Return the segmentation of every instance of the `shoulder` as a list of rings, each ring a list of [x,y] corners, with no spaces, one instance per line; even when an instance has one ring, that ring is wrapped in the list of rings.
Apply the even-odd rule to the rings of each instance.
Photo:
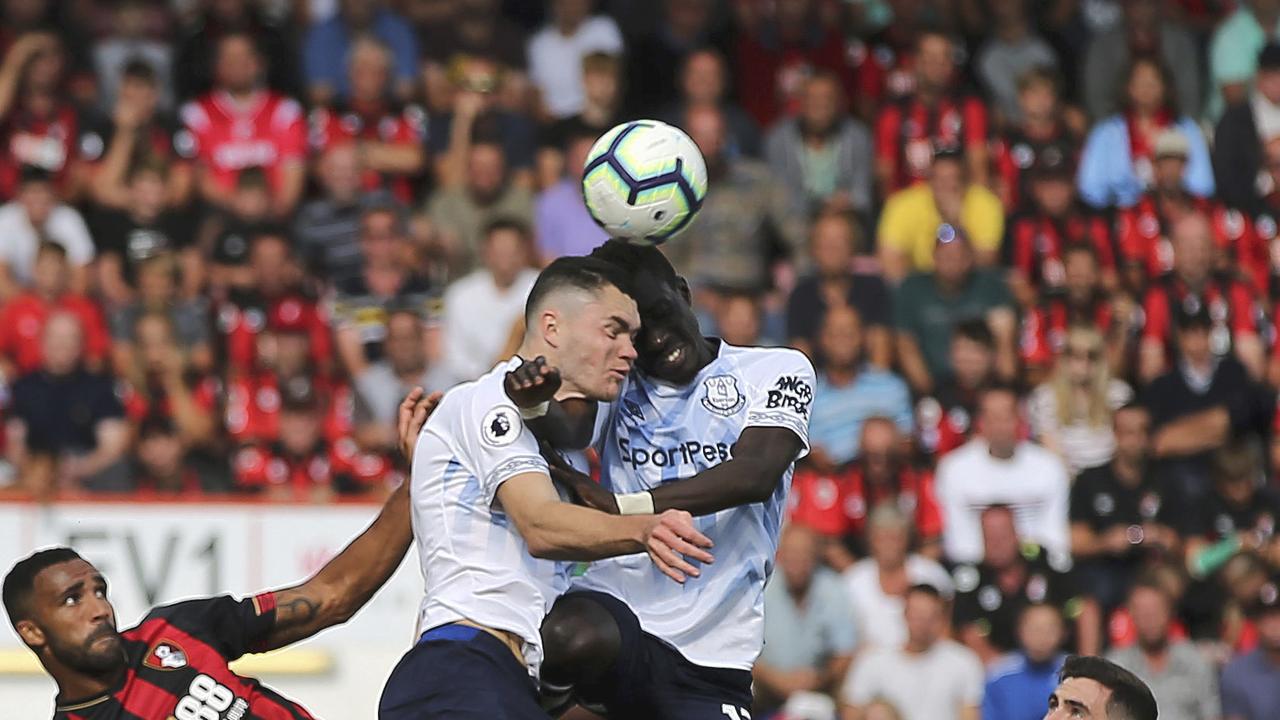
[[[295,99],[281,95],[275,95],[272,99],[273,106],[271,113],[272,122],[277,125],[288,125],[303,119],[303,108]]]
[[[610,17],[603,15],[596,15],[587,19],[583,24],[580,33],[584,36],[597,39],[603,37],[607,38],[620,34],[620,31],[616,22]]]
[[[1133,389],[1124,381],[1114,377],[1108,384],[1107,391],[1107,400],[1110,407],[1114,410],[1124,405],[1133,399],[1134,395]]]
[[[1018,653],[1011,653],[996,661],[988,671],[986,682],[990,685],[1002,684],[1005,679],[1023,672],[1026,668],[1026,661],[1024,656]]]
[[[786,143],[795,143],[799,138],[799,131],[797,123],[794,119],[786,119],[776,124],[768,130],[765,136],[765,145],[771,148]],[[777,147],[778,151],[784,148]]]
[[[798,380],[807,381],[811,389],[815,381],[816,374],[812,363],[806,355],[792,348],[774,347],[745,347],[725,345],[722,355],[734,359],[740,372],[750,381],[762,384],[782,379],[785,374],[795,374]]]
[[[939,641],[937,650],[939,655],[958,667],[963,666],[967,669],[975,669],[980,673],[982,669],[981,661],[973,651],[961,644],[951,639],[944,639]]]

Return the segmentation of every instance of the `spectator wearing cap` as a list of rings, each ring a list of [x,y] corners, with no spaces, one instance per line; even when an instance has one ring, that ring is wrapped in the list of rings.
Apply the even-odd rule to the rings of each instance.
[[[1151,423],[1149,411],[1139,405],[1130,404],[1120,408],[1112,416],[1115,452],[1109,462],[1084,470],[1072,485],[1070,502],[1071,550],[1081,581],[1107,612],[1120,606],[1127,594],[1129,585],[1142,565],[1156,559],[1178,554],[1182,546],[1182,534],[1193,511],[1175,486],[1161,482],[1151,454]]]
[[[1223,669],[1221,685],[1223,715],[1230,720],[1267,720],[1274,717],[1275,708],[1280,707],[1280,589],[1280,576],[1275,576],[1259,590],[1252,612],[1258,629],[1258,649],[1234,659]]]
[[[1137,675],[1151,690],[1157,702],[1162,720],[1218,720],[1222,717],[1216,673],[1192,643],[1185,639],[1171,640],[1169,629],[1174,618],[1174,603],[1162,584],[1152,579],[1139,579],[1129,592],[1128,608],[1136,630],[1136,643],[1126,648],[1112,649],[1107,658]]]
[[[101,208],[129,212],[137,202],[131,191],[133,173],[140,165],[168,167],[166,181],[159,198],[162,208],[178,208],[186,205],[191,199],[194,188],[192,161],[196,149],[191,135],[181,125],[172,113],[161,109],[163,96],[172,85],[162,80],[156,66],[136,58],[125,64],[110,112],[87,124],[79,140],[81,153],[88,166],[86,170],[89,197]]]
[[[1054,68],[1058,65],[1056,55],[1048,43],[1035,33],[1026,3],[1022,0],[995,0],[988,4],[991,26],[987,28],[988,38],[976,56],[976,73],[992,101],[999,124],[1016,123],[1021,120],[1021,109],[1018,102],[1018,78],[1029,68]]]
[[[1117,286],[1116,260],[1110,220],[1080,203],[1075,188],[1073,159],[1061,149],[1044,148],[1027,171],[1029,196],[1023,210],[1009,219],[1002,247],[1003,265],[1010,267],[1010,286],[1022,307],[1031,307],[1042,297],[1062,294],[1066,282],[1064,259],[1066,246],[1080,244],[1090,246],[1104,273],[1103,284],[1110,289]]]
[[[57,489],[108,491],[128,490],[127,458],[129,429],[111,378],[88,371],[82,363],[83,334],[76,316],[66,313],[54,313],[46,321],[41,339],[43,360],[40,368],[19,378],[12,384],[6,429],[9,460],[19,473],[28,491],[37,496],[45,496]]]
[[[337,286],[330,315],[338,357],[349,375],[358,376],[368,364],[382,357],[382,344],[386,337],[386,321],[389,309],[400,307],[416,309],[424,318],[435,319],[440,290],[416,271],[410,244],[406,236],[403,209],[395,204],[365,207],[361,213],[359,242],[362,256],[362,270],[356,278]]]
[[[908,634],[903,615],[905,594],[910,587],[923,584],[936,588],[942,597],[950,602],[954,594],[954,586],[947,572],[937,560],[913,548],[914,543],[931,542],[936,551],[936,538],[918,537],[919,533],[927,528],[918,524],[919,514],[905,511],[905,502],[888,499],[865,507],[865,536],[859,527],[859,534],[865,537],[865,556],[845,569],[842,577],[851,603],[857,638],[864,648],[896,648],[907,640]],[[934,530],[938,527],[935,517]]]
[[[1153,184],[1134,205],[1116,212],[1117,242],[1127,283],[1131,289],[1138,290],[1146,287],[1175,268],[1171,229],[1191,215],[1203,215],[1207,221],[1216,257],[1209,260],[1211,266],[1230,275],[1241,274],[1261,288],[1266,287],[1269,251],[1254,223],[1247,214],[1227,208],[1214,199],[1198,196],[1188,191],[1183,180],[1189,161],[1190,146],[1181,130],[1167,129],[1158,136],[1154,153]]]
[[[1061,459],[1039,445],[1021,438],[1021,410],[1017,393],[1005,386],[992,386],[983,391],[979,397],[976,436],[962,447],[946,455],[937,465],[936,492],[943,514],[943,544],[945,556],[956,562],[974,563],[984,559],[985,508],[998,505],[1008,507],[1017,520],[1017,535],[1028,541],[1039,543],[1052,557],[1069,558],[1070,540],[1068,520],[1070,480]]]
[[[946,224],[937,227],[934,243],[932,272],[914,272],[896,288],[893,304],[897,351],[903,374],[913,389],[920,394],[931,392],[954,371],[949,362],[948,351],[952,331],[959,322],[972,319],[983,320],[990,326],[995,345],[996,376],[1012,378],[1016,367],[1015,322],[1011,297],[1005,284],[992,270],[975,267],[974,251],[968,236]]]
[[[789,525],[782,531],[777,552],[777,571],[765,587],[764,650],[752,668],[755,702],[752,713],[764,718],[787,703],[788,699],[799,693],[829,693],[847,673],[857,641],[849,599],[839,576],[820,563],[820,538],[814,531],[801,525]]]
[[[1060,609],[1051,604],[1041,602],[1025,605],[1018,614],[1017,631],[1018,649],[992,664],[987,675],[983,698],[982,717],[1003,720],[1041,720],[1044,700],[1057,686],[1059,672],[1067,656],[1062,651],[1065,634],[1064,620]]]
[[[309,116],[309,142],[314,153],[341,144],[354,144],[361,166],[360,182],[366,191],[387,189],[402,203],[412,202],[414,181],[426,166],[424,144],[426,133],[426,112],[419,106],[406,102],[392,88],[392,53],[389,47],[372,36],[361,36],[352,42],[344,71],[349,78],[349,89],[344,98],[333,102],[327,107],[318,107]]]
[[[1030,191],[1027,170],[1039,163],[1042,154],[1047,153],[1058,155],[1073,164],[1079,152],[1084,121],[1079,111],[1062,103],[1059,77],[1049,68],[1030,68],[1017,77],[1017,121],[1007,122],[998,133],[993,144],[994,187],[1007,212],[1018,210],[1029,197]]]
[[[915,88],[899,101],[885,106],[878,115],[875,126],[876,178],[879,197],[886,198],[892,193],[930,177],[932,154],[940,147],[960,154],[968,171],[967,176],[976,186],[986,186],[988,179],[988,122],[986,106],[982,101],[959,91],[955,44],[948,35],[935,30],[922,32],[916,37],[914,57]]]
[[[564,176],[538,194],[534,208],[534,231],[538,263],[545,266],[560,256],[586,255],[609,239],[609,235],[593,219],[585,204],[581,181],[587,155],[598,136],[594,131],[580,128],[568,134],[563,148]]]
[[[863,709],[876,700],[888,700],[900,712],[903,720],[970,720],[978,716],[983,690],[983,667],[973,652],[948,637],[948,606],[940,592],[930,585],[914,585],[905,592],[904,609],[907,638],[901,645],[871,649],[857,659],[846,678],[840,694],[843,720],[855,720],[862,717]]]
[[[528,46],[528,62],[530,77],[537,91],[539,114],[547,118],[556,119],[573,116],[581,111],[584,103],[584,92],[580,70],[584,56],[591,52],[600,51],[620,56],[624,48],[622,35],[613,19],[605,15],[592,15],[590,0],[553,0],[549,4],[548,23],[531,37]]]
[[[1084,58],[1081,89],[1086,110],[1092,119],[1100,120],[1116,113],[1123,77],[1115,69],[1128,66],[1134,57],[1141,55],[1156,55],[1172,70],[1180,114],[1192,118],[1199,118],[1203,95],[1203,81],[1202,52],[1197,40],[1160,0],[1128,0],[1120,4],[1123,14],[1120,24],[1091,39]]]
[[[360,219],[363,207],[372,207],[392,204],[392,198],[385,192],[362,193],[363,165],[355,146],[350,143],[332,144],[321,151],[318,159],[316,177],[320,193],[301,207],[293,221],[292,234],[300,257],[309,271],[329,285],[336,286],[352,281],[359,276],[362,262],[359,238]]]
[[[690,51],[679,68],[678,87],[680,96],[657,113],[656,118],[681,127],[690,110],[701,107],[717,109],[722,115],[726,125],[725,154],[729,157],[758,157],[761,152],[761,131],[754,118],[742,107],[729,98],[729,72],[724,54],[711,46]],[[653,73],[649,60],[640,57],[637,61],[645,64],[647,73],[652,77]],[[685,3],[678,0],[668,0],[669,4],[677,7],[697,3]]]
[[[111,306],[119,308],[134,300],[138,291],[138,274],[140,265],[151,258],[166,254],[182,258],[184,266],[198,274],[187,287],[198,288],[202,286],[204,258],[184,226],[184,217],[167,207],[167,184],[175,178],[174,168],[160,161],[148,159],[133,165],[124,181],[127,203],[120,209],[103,208],[88,217],[98,252],[94,273],[98,290]]]
[[[1049,604],[1056,608],[1068,622],[1067,646],[1080,655],[1097,654],[1101,647],[1102,633],[1101,613],[1095,601],[1084,593],[1071,569],[1070,559],[1060,551],[1047,549],[1026,540],[1016,527],[1015,515],[1019,510],[1007,505],[991,505],[979,513],[981,528],[981,560],[960,561],[951,574],[956,585],[955,624],[958,639],[971,649],[991,668],[1003,655],[1018,648],[1018,622],[1023,609],[1030,605]]]
[[[397,441],[397,411],[400,403],[414,387],[421,387],[428,391],[447,389],[451,384],[444,376],[442,367],[430,362],[427,357],[424,319],[415,311],[404,309],[395,309],[388,314],[385,355],[382,359],[369,365],[365,371],[353,379],[354,400],[353,421],[355,437],[363,448],[395,449]]]
[[[1234,12],[1219,23],[1213,34],[1208,50],[1210,84],[1208,114],[1211,120],[1220,117],[1224,108],[1245,101],[1255,79],[1259,53],[1280,27],[1280,5],[1272,0],[1249,0],[1237,4]]]
[[[1177,219],[1171,227],[1172,271],[1163,276],[1148,289],[1143,300],[1145,323],[1142,329],[1138,376],[1140,382],[1149,382],[1180,358],[1174,351],[1173,323],[1180,312],[1187,319],[1207,319],[1210,330],[1207,362],[1233,355],[1246,368],[1250,377],[1262,378],[1265,366],[1265,354],[1259,328],[1260,317],[1255,296],[1248,286],[1228,273],[1216,272],[1213,267],[1213,248],[1212,227],[1204,214],[1192,213]]]
[[[956,152],[943,149],[935,153],[929,170],[928,181],[905,188],[888,197],[883,208],[876,234],[878,253],[887,280],[896,285],[913,271],[931,271],[934,267],[934,248],[939,235],[939,227],[945,223],[955,228],[966,237],[974,252],[978,265],[993,266],[998,259],[1004,224],[1003,208],[997,196],[972,178],[967,171],[963,156]]]
[[[109,318],[112,346],[112,363],[115,368],[133,367],[135,350],[133,330],[139,318],[147,313],[161,313],[167,315],[176,334],[178,344],[183,348],[192,367],[200,372],[211,372],[214,368],[208,299],[202,295],[183,297],[179,292],[182,275],[176,259],[171,253],[160,253],[141,260],[137,265],[135,280],[137,291],[130,303],[110,310]]]
[[[783,119],[771,129],[765,139],[765,157],[778,178],[789,190],[798,209],[811,215],[824,211],[852,211],[864,216],[870,212],[872,196],[872,150],[870,133],[862,123],[848,114],[841,79],[832,72],[818,72],[807,79],[800,93],[799,111],[794,117]]]
[[[982,390],[996,381],[997,341],[990,327],[984,319],[979,317],[960,321],[954,326],[946,350],[950,373],[940,378],[927,393],[918,393],[915,409],[917,433],[915,440],[923,455],[935,460],[968,442],[974,430],[979,396]]]
[[[771,286],[770,268],[773,260],[789,261],[801,271],[805,269],[804,245],[808,218],[792,204],[787,190],[764,163],[729,154],[726,117],[718,107],[699,105],[690,108],[681,125],[695,142],[707,162],[708,190],[701,209],[691,222],[682,242],[669,243],[667,253],[675,268],[688,279],[695,296],[695,305],[708,308],[715,303],[715,288],[761,291]]]
[[[788,297],[786,312],[786,331],[789,345],[812,355],[816,349],[822,324],[827,312],[842,304],[853,308],[863,321],[864,353],[866,362],[879,368],[890,368],[892,353],[892,339],[889,291],[878,273],[860,272],[855,266],[856,254],[862,244],[863,234],[857,221],[846,213],[823,213],[814,220],[809,231],[809,256],[812,262],[811,272],[799,279]]]
[[[1254,214],[1266,211],[1268,206],[1264,198],[1276,191],[1276,184],[1268,166],[1268,157],[1263,148],[1267,143],[1280,136],[1280,44],[1272,42],[1263,47],[1258,56],[1256,76],[1253,87],[1244,101],[1236,103],[1226,109],[1216,127],[1213,156],[1218,196],[1229,206]]]
[[[393,96],[400,100],[406,100],[412,96],[416,83],[419,61],[417,40],[411,27],[400,15],[376,0],[340,0],[338,13],[315,24],[308,30],[303,47],[303,67],[308,96],[313,105],[324,106],[352,99],[355,88],[344,64],[354,57],[361,36],[370,36],[386,46],[389,64],[394,78],[391,88]]]
[[[1182,134],[1187,144],[1187,163],[1181,184],[1192,196],[1207,197],[1214,193],[1214,179],[1207,145],[1203,134],[1193,118],[1180,114],[1175,101],[1174,87],[1167,67],[1159,59],[1144,55],[1133,58],[1125,74],[1124,94],[1120,112],[1101,121],[1089,132],[1081,157],[1078,178],[1080,195],[1085,202],[1098,209],[1114,206],[1129,207],[1137,203],[1142,193],[1155,182],[1154,164],[1157,141],[1163,131],[1173,128]]]
[[[904,437],[910,435],[914,429],[910,392],[906,383],[895,373],[867,365],[864,353],[864,323],[856,310],[850,307],[837,306],[826,313],[820,331],[817,352],[820,367],[810,419],[811,463],[827,473],[857,457],[863,422],[873,417],[886,417],[892,419]]]
[[[499,360],[510,339],[522,325],[525,301],[538,273],[531,267],[531,240],[527,226],[508,220],[498,220],[487,227],[481,249],[481,267],[450,285],[444,296],[443,340],[444,356],[443,372],[452,384],[478,377]],[[484,323],[475,322],[478,317],[486,318]]]
[[[42,362],[40,339],[46,322],[54,313],[67,313],[76,317],[84,334],[84,361],[91,370],[103,370],[109,358],[110,340],[105,321],[97,304],[89,298],[70,290],[71,270],[63,246],[49,242],[43,242],[37,252],[31,287],[6,303],[0,304],[0,375],[12,379],[36,370]]]
[[[40,244],[46,241],[62,246],[71,265],[71,290],[85,293],[89,287],[90,264],[95,256],[94,244],[84,220],[76,209],[59,201],[50,175],[42,169],[29,166],[23,168],[16,199],[0,207],[0,257],[0,302],[10,299],[31,283]]]

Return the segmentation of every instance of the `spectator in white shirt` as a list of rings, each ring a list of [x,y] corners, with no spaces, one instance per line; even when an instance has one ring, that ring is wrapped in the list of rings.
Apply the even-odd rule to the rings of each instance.
[[[610,18],[600,15],[590,16],[591,0],[552,0],[550,4],[550,22],[530,39],[528,50],[528,62],[531,79],[540,94],[541,109],[546,116],[555,119],[570,117],[582,112],[584,101],[581,69],[583,57],[591,52],[604,52],[615,56],[623,52],[623,38],[615,22]]]
[[[934,586],[944,598],[949,600],[953,594],[953,584],[949,574],[940,564],[919,554],[909,553],[911,521],[895,503],[883,503],[872,510],[867,522],[867,539],[870,556],[852,565],[843,575],[846,590],[852,604],[856,635],[864,647],[897,648],[907,640],[903,597],[910,586],[924,584]]]
[[[903,720],[978,720],[984,685],[983,668],[974,652],[944,636],[948,625],[946,603],[936,588],[929,585],[916,585],[907,590],[904,614],[909,635],[905,643],[899,647],[873,649],[860,657],[846,679],[841,696],[843,720],[862,720],[865,708],[876,700],[887,700],[898,710]]]
[[[50,174],[42,169],[29,166],[22,168],[15,200],[0,207],[0,304],[10,299],[31,281],[38,248],[42,241],[51,241],[64,247],[73,269],[72,290],[81,294],[87,290],[88,267],[95,255],[94,245],[84,220],[75,209],[58,201]]]
[[[1020,439],[1022,421],[1019,412],[1017,393],[1006,387],[992,387],[984,391],[979,400],[977,437],[948,455],[939,463],[936,480],[936,493],[944,518],[943,541],[944,554],[953,562],[976,563],[983,558],[983,543],[980,520],[983,509],[994,505],[1006,505],[1014,511],[1018,536],[1043,546],[1051,556],[1064,557],[1069,556],[1069,479],[1062,460],[1042,447]]]
[[[460,382],[478,377],[492,368],[513,336],[517,337],[527,296],[538,274],[530,266],[532,242],[528,228],[515,221],[497,220],[486,228],[481,247],[482,267],[453,283],[444,294],[443,353],[445,372],[451,382]]]

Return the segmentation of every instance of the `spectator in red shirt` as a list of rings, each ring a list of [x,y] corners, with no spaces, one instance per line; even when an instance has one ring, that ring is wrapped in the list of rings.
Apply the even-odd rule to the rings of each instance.
[[[247,168],[260,167],[265,169],[271,194],[271,213],[278,218],[288,217],[297,205],[304,188],[307,144],[305,120],[301,106],[294,100],[262,87],[263,61],[250,35],[237,32],[224,35],[218,42],[215,71],[215,87],[211,92],[188,104],[181,111],[182,120],[193,138],[196,152],[197,187],[201,199],[217,207],[230,206],[238,175]]]
[[[221,389],[215,379],[196,371],[177,342],[176,330],[169,315],[162,312],[151,312],[139,317],[134,326],[133,337],[136,348],[133,366],[118,369],[126,378],[121,393],[126,415],[133,423],[140,423],[149,417],[160,416],[173,422],[184,444],[189,447],[206,446],[214,441],[217,397]]]
[[[74,194],[71,175],[77,152],[78,121],[75,109],[62,95],[65,59],[63,47],[57,36],[41,32],[24,34],[9,49],[0,68],[0,199],[11,199],[17,191],[19,167],[24,166],[40,167],[54,177],[60,193],[67,198]]]
[[[935,149],[963,150],[971,181],[984,186],[988,180],[988,121],[986,108],[981,100],[959,92],[957,88],[954,44],[947,35],[932,31],[923,33],[917,39],[915,64],[916,84],[914,92],[883,108],[877,119],[875,131],[877,185],[882,198],[897,190],[927,178]]]
[[[994,187],[1008,211],[1017,210],[1031,196],[1027,171],[1035,165],[1043,153],[1058,153],[1074,166],[1080,148],[1081,130],[1085,122],[1080,112],[1061,103],[1058,77],[1049,68],[1032,68],[1019,77],[1017,101],[1022,114],[1018,123],[1007,126],[993,141]]]
[[[108,357],[110,342],[105,321],[98,307],[92,300],[70,290],[71,270],[65,249],[56,243],[42,242],[38,249],[31,288],[0,307],[0,375],[10,378],[35,371],[42,362],[41,339],[46,321],[54,313],[65,312],[75,316],[81,326],[84,342],[83,352],[86,365],[92,370],[101,370]]]
[[[1077,199],[1074,181],[1074,165],[1062,149],[1045,148],[1028,171],[1030,202],[1028,208],[1008,221],[1002,249],[1010,269],[1010,285],[1016,299],[1025,307],[1030,307],[1042,296],[1062,294],[1065,284],[1064,254],[1067,246],[1077,244],[1091,246],[1103,272],[1103,286],[1111,288],[1117,285],[1115,249],[1109,221],[1099,213],[1092,212]]]
[[[387,47],[372,37],[360,37],[353,42],[349,53],[348,70],[351,91],[349,102],[313,110],[310,119],[310,142],[316,153],[322,153],[337,144],[354,143],[363,168],[362,180],[365,190],[389,189],[402,204],[413,201],[413,181],[425,166],[424,142],[426,131],[426,114],[419,106],[397,104],[391,100],[391,55]]]
[[[1173,342],[1173,321],[1176,307],[1189,314],[1196,314],[1200,307],[1207,306],[1211,320],[1210,345],[1215,356],[1233,354],[1255,379],[1262,377],[1265,365],[1264,348],[1258,331],[1259,309],[1253,292],[1242,282],[1214,272],[1212,265],[1213,245],[1209,220],[1199,212],[1178,219],[1172,226],[1171,241],[1173,251],[1172,270],[1147,291],[1143,305],[1145,318],[1140,349],[1138,373],[1140,381],[1148,383],[1167,369]]]
[[[949,359],[952,373],[942,379],[933,394],[918,398],[915,409],[918,448],[926,455],[936,459],[967,442],[973,430],[973,419],[980,390],[995,379],[996,341],[987,323],[980,318],[957,324],[952,335],[949,351]]]
[[[813,0],[790,0],[753,8],[746,7],[746,3],[737,4],[744,15],[754,15],[753,10],[758,11],[759,16],[740,18],[747,21],[738,36],[735,68],[738,81],[738,97],[762,128],[767,127],[780,117],[795,114],[799,108],[799,94],[804,80],[818,67],[838,74],[851,97],[855,97],[852,72],[846,60],[843,39],[838,32],[822,25],[818,17],[818,3]]]

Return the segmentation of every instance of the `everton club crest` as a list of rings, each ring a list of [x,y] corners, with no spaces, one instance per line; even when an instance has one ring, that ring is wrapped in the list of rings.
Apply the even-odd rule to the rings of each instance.
[[[717,375],[704,380],[705,393],[701,400],[702,405],[709,411],[715,414],[727,417],[736,413],[745,406],[745,397],[738,387],[737,378],[729,375]]]

